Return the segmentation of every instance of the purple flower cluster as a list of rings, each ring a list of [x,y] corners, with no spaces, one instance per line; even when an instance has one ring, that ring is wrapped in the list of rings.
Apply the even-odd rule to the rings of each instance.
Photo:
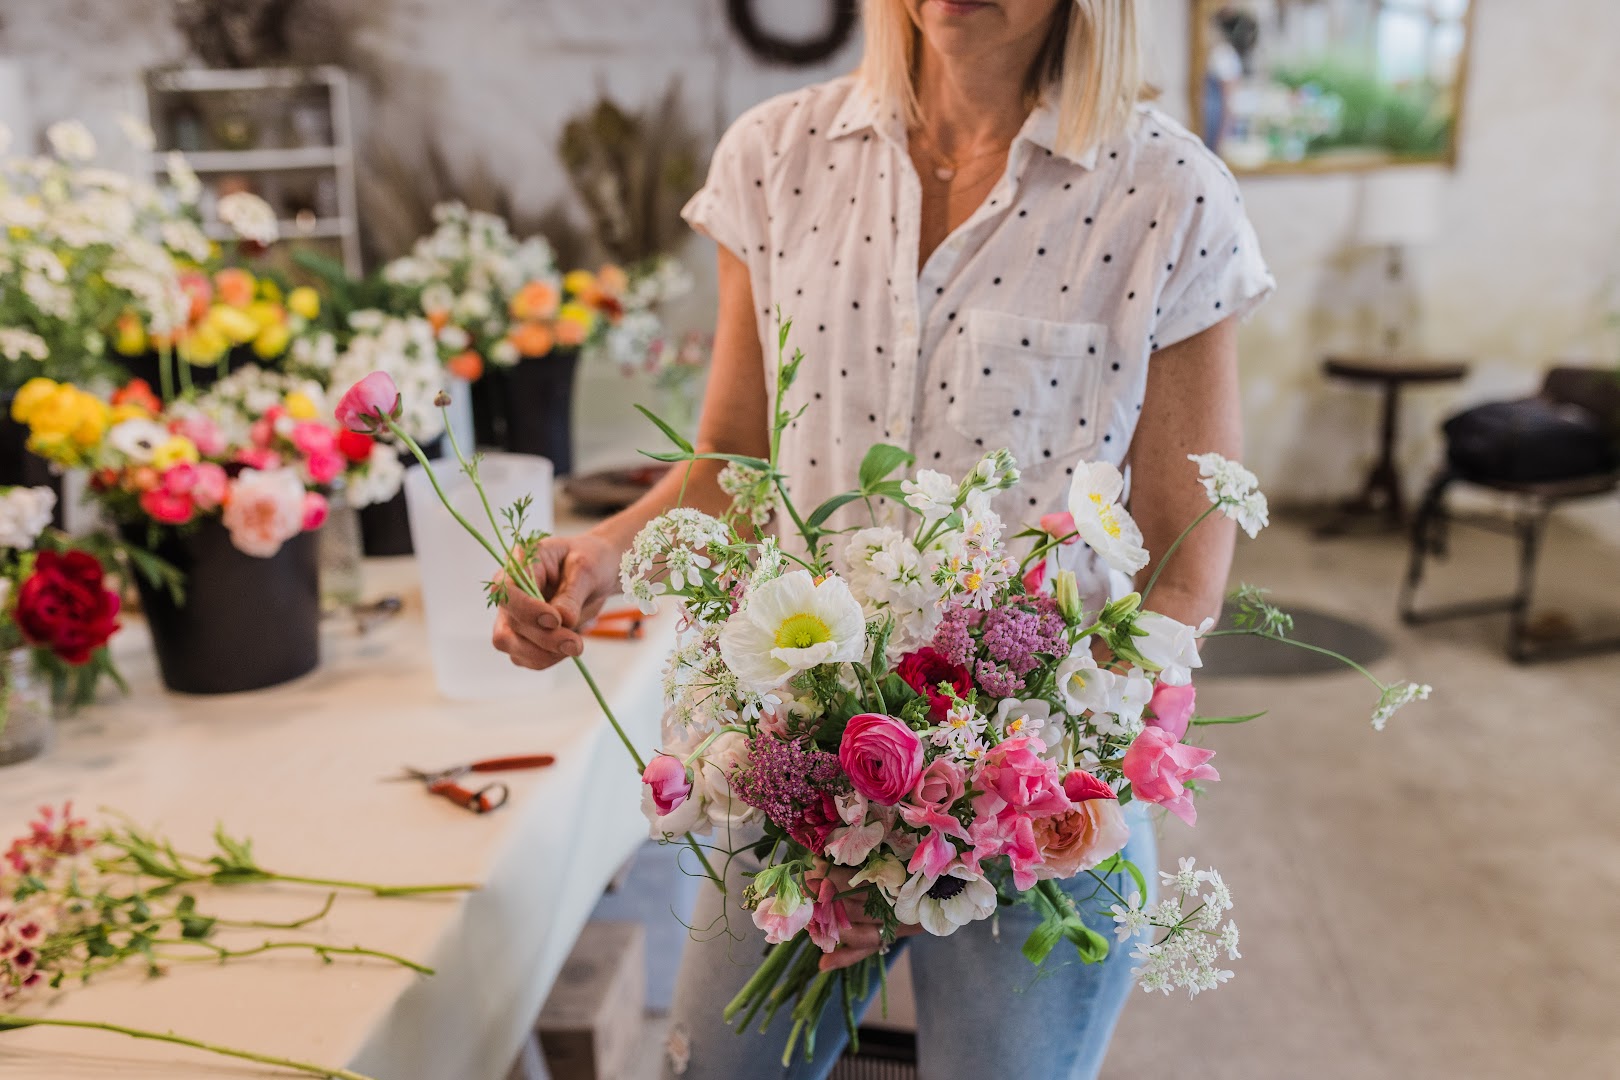
[[[818,750],[806,740],[783,740],[762,733],[749,742],[748,764],[736,772],[730,781],[732,792],[745,803],[762,811],[773,823],[790,830],[798,824],[805,806],[821,807],[823,794],[840,794],[848,790],[848,782],[836,754]]]
[[[952,664],[971,669],[975,646],[970,630],[970,621],[978,612],[970,612],[964,605],[954,604],[946,610],[932,640],[932,648]]]
[[[1025,685],[1023,679],[1015,673],[988,660],[979,660],[975,666],[975,677],[978,684],[986,693],[996,698],[1012,697],[1023,691]]]
[[[1014,675],[1023,676],[1039,665],[1038,654],[1061,656],[1067,653],[1066,624],[1053,599],[1044,595],[1026,599],[1018,604],[996,608],[984,615],[982,641],[989,658],[1003,665]],[[986,691],[997,693],[986,684]]]

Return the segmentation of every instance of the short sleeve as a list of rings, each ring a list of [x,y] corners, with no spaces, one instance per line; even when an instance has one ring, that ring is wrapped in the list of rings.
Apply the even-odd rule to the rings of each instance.
[[[750,250],[749,238],[764,236],[767,175],[764,164],[768,129],[762,107],[757,107],[737,119],[721,138],[711,158],[706,181],[681,210],[681,215],[695,231],[711,239],[746,262]]]
[[[1181,240],[1173,252],[1159,300],[1152,341],[1154,349],[1163,349],[1195,335],[1232,316],[1247,316],[1274,291],[1275,282],[1260,251],[1258,240],[1238,198],[1236,182],[1220,163],[1212,160],[1191,174],[1200,178],[1187,193],[1188,210]]]

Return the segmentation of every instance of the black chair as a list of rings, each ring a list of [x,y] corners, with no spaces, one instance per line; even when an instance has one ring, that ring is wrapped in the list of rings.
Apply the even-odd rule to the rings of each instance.
[[[1555,659],[1620,650],[1620,638],[1536,644],[1528,629],[1538,559],[1547,522],[1554,511],[1569,502],[1611,496],[1620,491],[1620,470],[1613,455],[1605,465],[1585,475],[1537,480],[1503,480],[1460,469],[1454,459],[1441,467],[1428,489],[1412,525],[1410,562],[1398,605],[1403,622],[1414,625],[1462,617],[1504,612],[1509,615],[1508,655],[1518,663]],[[1452,522],[1467,523],[1516,537],[1520,546],[1517,587],[1511,595],[1419,610],[1416,596],[1428,557],[1444,558],[1447,553],[1447,531]],[[1592,420],[1620,448],[1620,372],[1610,368],[1560,366],[1550,370],[1538,396],[1542,401],[1569,410],[1580,410],[1589,425]],[[1499,517],[1461,517],[1448,510],[1446,493],[1456,484],[1469,484],[1507,495],[1513,504],[1506,521]]]

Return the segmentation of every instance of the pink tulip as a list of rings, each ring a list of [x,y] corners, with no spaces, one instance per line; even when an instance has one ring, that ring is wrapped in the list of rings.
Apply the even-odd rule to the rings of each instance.
[[[302,526],[304,531],[312,531],[321,527],[327,519],[329,511],[329,504],[327,499],[319,493],[314,491],[305,493]]]
[[[1079,538],[1076,534],[1075,520],[1070,512],[1056,512],[1043,515],[1040,519],[1040,528],[1055,539],[1060,539],[1065,546],[1077,543]]]
[[[1195,709],[1195,691],[1192,684],[1173,686],[1161,682],[1155,686],[1150,705],[1151,715],[1146,718],[1146,725],[1165,731],[1177,740],[1184,738]]]
[[[1148,727],[1138,736],[1127,751],[1122,762],[1123,775],[1131,783],[1133,796],[1144,802],[1161,805],[1190,825],[1196,824],[1196,809],[1185,783],[1194,780],[1219,780],[1219,773],[1207,762],[1215,755],[1214,751],[1181,744],[1168,732],[1156,727]]]
[[[900,802],[916,785],[923,770],[924,752],[918,736],[900,720],[882,714],[860,714],[849,720],[842,737],[839,750],[840,764],[856,790],[873,802],[883,806],[892,806]]]
[[[1099,799],[1110,799],[1117,800],[1117,795],[1108,784],[1092,774],[1081,770],[1074,770],[1064,778],[1063,788],[1070,801],[1077,804]]]
[[[398,419],[403,409],[402,399],[392,378],[386,372],[376,371],[365,376],[345,393],[336,407],[335,416],[340,425],[349,430],[372,435],[385,427],[384,418]]]
[[[692,784],[684,764],[679,758],[668,754],[657,754],[648,762],[641,781],[650,789],[654,803],[660,816],[668,815],[684,803],[691,794]]]
[[[1045,581],[1047,570],[1047,563],[1044,558],[1039,561],[1023,576],[1022,580],[1026,592],[1033,596],[1041,593]]]

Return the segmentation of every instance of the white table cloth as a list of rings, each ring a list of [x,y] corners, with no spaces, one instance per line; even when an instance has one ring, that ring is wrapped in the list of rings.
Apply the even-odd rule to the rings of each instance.
[[[571,664],[554,670],[538,700],[476,703],[446,702],[434,688],[411,560],[368,565],[369,593],[398,592],[407,600],[404,614],[361,638],[346,620],[323,628],[323,665],[307,678],[264,692],[215,698],[183,698],[163,692],[138,621],[115,644],[133,691],[63,722],[55,749],[35,762],[0,770],[0,838],[18,834],[36,806],[72,799],[82,811],[108,806],[171,836],[181,851],[206,852],[215,822],[252,839],[261,865],[288,873],[389,883],[473,882],[481,889],[468,896],[396,899],[342,893],[327,919],[297,936],[233,930],[221,940],[238,947],[281,935],[385,950],[427,963],[438,971],[429,978],[373,960],[339,959],[330,966],[301,953],[276,953],[228,963],[177,964],[163,978],[147,979],[137,966],[29,1005],[43,1015],[117,1022],[359,1071],[382,1080],[494,1080],[504,1076],[591,908],[610,877],[645,836],[636,770]],[[80,1080],[281,1075],[190,1050],[98,1032],[34,1028],[0,1034],[0,1077],[12,1080]],[[673,636],[673,616],[664,614],[640,642],[591,641],[591,670],[644,754],[657,744],[660,670]],[[512,788],[511,802],[497,813],[478,817],[411,784],[379,782],[406,764],[432,769],[484,757],[539,752],[557,755],[550,769],[501,776]],[[287,920],[319,909],[323,890],[267,885],[203,890],[203,909],[235,918]]]

